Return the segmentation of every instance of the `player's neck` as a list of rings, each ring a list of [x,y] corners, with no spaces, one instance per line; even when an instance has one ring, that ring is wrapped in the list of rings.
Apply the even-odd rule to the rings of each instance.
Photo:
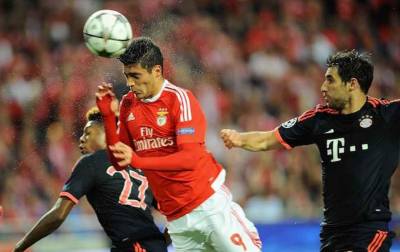
[[[160,77],[162,78],[157,79],[155,82],[152,98],[156,96],[160,93],[163,86],[164,80],[164,78]]]
[[[353,97],[352,98],[347,105],[341,112],[341,114],[351,114],[359,111],[363,107],[366,102],[367,98],[366,95],[362,94],[360,94]]]

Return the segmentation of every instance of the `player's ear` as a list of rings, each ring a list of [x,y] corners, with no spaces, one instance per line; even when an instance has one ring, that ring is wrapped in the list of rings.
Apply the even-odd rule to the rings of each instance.
[[[162,75],[162,69],[161,65],[155,65],[154,67],[153,65],[152,71],[156,76],[157,77],[161,77]]]
[[[349,82],[349,89],[352,91],[358,89],[356,88],[361,88],[357,79],[355,78],[351,78]]]

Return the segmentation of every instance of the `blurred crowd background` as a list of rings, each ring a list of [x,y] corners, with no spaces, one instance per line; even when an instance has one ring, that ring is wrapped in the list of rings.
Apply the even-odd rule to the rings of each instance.
[[[269,130],[311,108],[320,102],[320,85],[323,80],[326,57],[337,50],[354,49],[371,52],[376,69],[370,96],[391,98],[400,98],[400,3],[396,0],[198,0],[107,1],[92,0],[0,0],[0,203],[1,207],[0,228],[4,225],[19,232],[53,205],[74,163],[80,155],[76,144],[81,133],[86,110],[95,104],[94,93],[97,85],[104,81],[113,83],[119,97],[127,91],[119,60],[94,57],[85,47],[82,36],[83,24],[89,15],[98,9],[111,9],[121,12],[130,20],[135,36],[150,36],[161,47],[165,57],[165,75],[171,82],[192,90],[200,101],[208,119],[207,146],[228,171],[227,184],[236,200],[243,206],[249,217],[257,223],[269,223],[285,219],[320,219],[322,210],[321,197],[321,175],[318,151],[313,147],[304,147],[289,151],[279,151],[264,153],[252,153],[239,150],[226,150],[217,135],[222,128],[234,128],[242,131],[253,130]],[[392,181],[391,201],[394,214],[400,214],[400,177],[396,174]],[[94,213],[83,199],[76,211],[83,214]]]

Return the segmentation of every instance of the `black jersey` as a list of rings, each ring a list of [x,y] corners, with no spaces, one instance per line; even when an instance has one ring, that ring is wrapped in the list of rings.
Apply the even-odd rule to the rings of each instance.
[[[138,241],[146,239],[163,237],[155,224],[149,208],[153,203],[153,197],[149,189],[147,180],[140,170],[129,168],[118,172],[109,161],[105,150],[101,150],[94,153],[86,155],[79,159],[75,165],[72,174],[65,184],[63,190],[60,195],[68,198],[77,203],[79,198],[86,195],[97,216],[100,223],[112,241],[113,245],[118,246],[124,244],[128,241]]]
[[[381,221],[388,222],[391,218],[388,196],[391,177],[397,167],[399,154],[400,122],[400,101],[391,102],[370,97],[367,97],[367,101],[360,111],[347,115],[343,115],[334,110],[320,105],[298,117],[283,123],[276,132],[282,144],[287,148],[303,145],[316,144],[319,150],[322,164],[323,199],[324,203],[324,218],[322,225],[328,227],[336,227],[369,221]]]

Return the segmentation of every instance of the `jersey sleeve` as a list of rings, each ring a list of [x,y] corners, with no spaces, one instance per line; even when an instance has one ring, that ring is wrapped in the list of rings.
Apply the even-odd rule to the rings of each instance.
[[[204,113],[198,101],[193,94],[189,91],[186,90],[178,95],[178,100],[177,105],[175,111],[175,116],[177,143],[178,145],[186,143],[198,143],[203,144],[205,141],[206,121]]]
[[[396,129],[400,127],[400,99],[397,100],[389,101],[386,102],[386,100],[382,106],[382,112],[383,116],[388,123],[389,123]]]
[[[119,140],[124,143],[131,146],[131,143],[128,130],[126,124],[130,107],[133,103],[132,99],[128,99],[125,95],[121,102],[120,108],[120,112],[117,131],[118,132]]]
[[[95,174],[93,168],[89,163],[89,156],[85,156],[80,159],[75,164],[71,175],[64,185],[60,196],[67,197],[76,204],[78,203],[79,199],[91,190],[95,183]]]
[[[127,167],[122,167],[118,165],[118,160],[114,156],[112,152],[109,147],[109,146],[114,144],[119,141],[120,141],[130,146],[129,134],[126,128],[126,122],[127,118],[126,115],[129,110],[130,105],[132,104],[132,100],[125,95],[122,100],[120,105],[118,123],[116,123],[114,116],[109,116],[103,117],[106,137],[107,147],[107,151],[109,159],[115,168],[117,170],[121,170]]]
[[[275,133],[278,139],[281,143],[286,149],[290,149],[297,146],[306,145],[314,143],[315,138],[313,132],[315,127],[316,119],[315,114],[311,114],[310,116],[303,116],[308,114],[306,111],[302,116],[291,119],[283,123],[276,129]]]

